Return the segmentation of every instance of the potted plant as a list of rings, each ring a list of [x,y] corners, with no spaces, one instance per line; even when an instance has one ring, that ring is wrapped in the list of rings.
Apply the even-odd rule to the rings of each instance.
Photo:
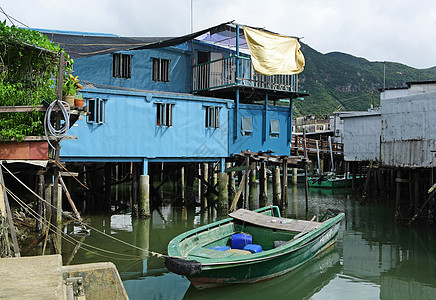
[[[79,76],[74,77],[72,74],[67,74],[64,76],[63,89],[64,99],[71,107],[74,106],[74,101],[77,90],[82,89],[84,89],[83,88],[78,78]]]
[[[83,107],[85,103],[85,99],[84,101],[83,97],[81,93],[76,93],[76,95],[74,101],[74,105],[77,107]]]

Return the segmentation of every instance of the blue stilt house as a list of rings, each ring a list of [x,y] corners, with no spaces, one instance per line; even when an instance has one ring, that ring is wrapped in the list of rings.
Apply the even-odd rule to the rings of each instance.
[[[254,71],[253,63],[242,26],[232,23],[225,23],[199,32],[176,38],[130,38],[111,35],[46,31],[47,36],[67,51],[75,60],[74,73],[84,84],[83,96],[87,99],[87,107],[90,114],[79,121],[70,129],[69,134],[78,136],[76,141],[62,141],[61,156],[64,161],[105,162],[144,162],[143,174],[147,174],[147,162],[222,161],[233,154],[248,150],[252,152],[271,151],[278,155],[290,155],[292,119],[292,100],[307,94],[298,92],[298,75],[262,75]]]

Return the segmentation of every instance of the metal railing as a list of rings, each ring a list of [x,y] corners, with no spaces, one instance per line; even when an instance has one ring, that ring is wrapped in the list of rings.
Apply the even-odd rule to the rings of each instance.
[[[254,71],[251,59],[243,57],[238,57],[233,55],[228,57],[196,65],[193,68],[193,92],[212,90],[229,87],[230,86],[242,86],[266,89],[278,91],[286,91],[293,92],[298,90],[298,85],[297,75],[276,75],[268,76],[259,74]],[[237,64],[239,64],[239,76],[237,79],[236,74]]]

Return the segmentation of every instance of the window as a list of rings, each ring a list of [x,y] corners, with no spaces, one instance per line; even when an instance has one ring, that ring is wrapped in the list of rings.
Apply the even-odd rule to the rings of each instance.
[[[132,55],[130,55],[119,53],[115,53],[113,56],[113,77],[118,78],[131,78],[131,59]]]
[[[242,117],[242,124],[241,134],[244,136],[251,136],[253,130],[252,127],[252,118],[250,117]]]
[[[170,127],[173,125],[172,122],[172,116],[173,112],[174,104],[168,103],[156,103],[157,106],[156,123],[157,126],[165,126]]]
[[[205,127],[208,128],[219,128],[220,126],[220,107],[212,106],[206,106],[205,108],[206,112],[205,117]]]
[[[154,81],[169,82],[170,80],[170,60],[168,59],[154,58],[152,60],[153,64],[152,69],[152,80]]]
[[[278,137],[279,135],[279,120],[274,119],[276,120],[270,120],[270,136],[273,137]]]
[[[88,103],[88,110],[89,114],[87,117],[87,122],[89,123],[104,124],[105,120],[105,99],[93,98],[89,98],[91,99],[87,99]]]

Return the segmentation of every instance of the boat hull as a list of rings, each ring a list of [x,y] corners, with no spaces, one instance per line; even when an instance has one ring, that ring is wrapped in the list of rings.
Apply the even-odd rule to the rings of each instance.
[[[205,264],[201,266],[201,270],[193,274],[185,274],[195,288],[199,289],[203,289],[232,284],[241,283],[250,283],[270,279],[284,274],[297,268],[311,259],[330,246],[336,241],[340,223],[337,222],[298,248],[289,248],[289,250],[281,253],[277,253],[269,257],[257,260],[253,260],[239,261],[238,263]],[[167,263],[167,267],[171,270],[171,268]]]

